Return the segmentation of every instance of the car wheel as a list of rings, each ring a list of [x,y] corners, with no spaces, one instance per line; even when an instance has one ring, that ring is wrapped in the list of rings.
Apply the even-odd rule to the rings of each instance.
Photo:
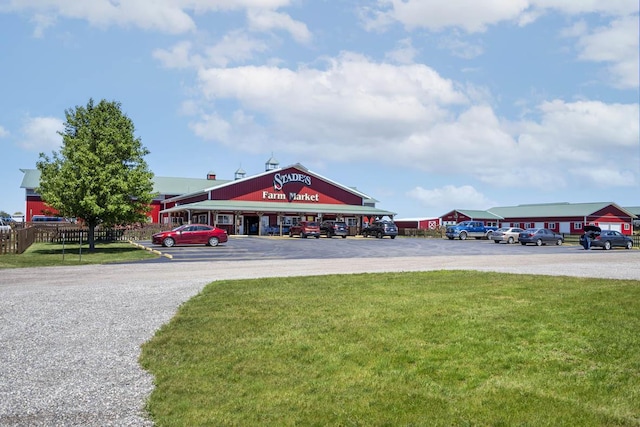
[[[455,238],[451,237],[448,237],[449,240],[453,240]]]
[[[166,247],[172,247],[175,245],[175,241],[173,238],[169,237],[168,237],[164,239],[162,245]]]
[[[559,246],[563,244],[563,243],[562,239],[557,239],[556,244],[557,245]]]
[[[331,232],[327,232],[327,238],[332,238],[333,236]]]
[[[610,250],[611,248],[611,243],[610,241],[606,241],[604,244],[604,249],[606,250]]]
[[[488,232],[486,237],[487,237],[488,240],[491,240],[492,238],[493,233],[492,232]]]
[[[393,235],[389,237],[392,239],[396,239],[394,238],[397,236]]]
[[[289,237],[293,237],[293,234],[290,230],[289,235]]]
[[[467,233],[463,232],[461,234],[460,232],[459,239],[462,240],[466,240],[467,236]]]
[[[508,244],[512,244],[514,243],[514,239],[513,237],[509,237],[507,242]]]
[[[376,237],[377,238],[382,239],[383,237],[383,236],[382,232],[377,232]]]
[[[520,241],[521,245],[526,246],[526,243],[525,242],[521,242]]]
[[[494,243],[498,244],[501,242],[498,240],[494,240]]]
[[[628,250],[632,249],[633,245],[633,242],[629,241],[626,244],[626,249],[630,249]]]
[[[345,235],[342,236],[343,240],[344,239],[348,237]]]
[[[537,239],[536,244],[538,246],[542,246],[543,243],[541,239]]]
[[[299,237],[301,238],[305,238],[307,237],[306,234],[305,234],[302,232],[300,232]]]
[[[216,237],[210,237],[208,241],[208,245],[213,247],[218,246],[219,242],[219,239]]]

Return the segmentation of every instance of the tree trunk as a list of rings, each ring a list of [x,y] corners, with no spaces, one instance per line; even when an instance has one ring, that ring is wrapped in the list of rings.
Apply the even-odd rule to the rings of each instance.
[[[92,223],[88,223],[88,238],[89,252],[95,252],[95,231],[96,225]]]

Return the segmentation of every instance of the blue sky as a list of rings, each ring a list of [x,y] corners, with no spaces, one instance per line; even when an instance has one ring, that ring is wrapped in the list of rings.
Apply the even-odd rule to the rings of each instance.
[[[398,213],[399,218],[439,216],[453,209],[476,209],[532,203],[577,202],[615,202],[622,206],[640,206],[639,17],[637,0],[450,0],[446,2],[426,0],[91,0],[0,0],[0,146],[2,150],[0,209],[12,213],[25,210],[21,168],[34,168],[40,152],[49,154],[60,147],[65,110],[96,100],[118,101],[136,126],[136,134],[151,153],[146,159],[155,175],[200,178],[213,170],[220,179],[231,179],[239,167],[250,175],[264,172],[264,164],[272,155],[283,166],[299,163],[323,176],[366,193],[379,200],[378,207]]]

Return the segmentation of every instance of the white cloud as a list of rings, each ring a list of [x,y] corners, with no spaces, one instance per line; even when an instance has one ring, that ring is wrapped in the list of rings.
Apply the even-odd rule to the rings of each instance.
[[[302,67],[296,70],[262,66],[202,69],[199,75],[200,89],[205,98],[201,103],[234,100],[239,107],[229,118],[209,113],[202,115],[193,129],[215,129],[197,132],[248,152],[257,149],[285,151],[313,159],[335,150],[350,161],[371,162],[448,176],[465,175],[497,187],[536,188],[561,188],[576,180],[597,180],[596,170],[610,164],[620,173],[611,178],[613,182],[634,182],[631,178],[638,175],[639,110],[637,104],[608,104],[598,101],[567,102],[562,100],[543,102],[534,111],[536,116],[520,122],[509,122],[497,116],[493,109],[473,87],[458,86],[424,65],[395,65],[375,63],[359,55],[345,53],[328,61],[325,69]],[[221,120],[226,124],[222,133]]]
[[[257,9],[250,9],[247,14],[249,26],[253,30],[265,32],[277,29],[289,32],[294,39],[301,43],[308,43],[312,37],[310,32],[305,24],[301,22],[293,20],[289,15],[271,10]]]
[[[487,26],[504,21],[515,20],[525,12],[529,6],[529,2],[525,0],[489,0],[478,2],[463,0],[450,0],[446,2],[432,2],[420,0],[386,0],[379,3],[385,6],[378,10],[369,11],[369,17],[364,24],[369,28],[381,28],[394,21],[399,22],[409,30],[417,28],[426,28],[437,31],[453,27],[460,28],[470,33],[486,31]]]
[[[414,57],[418,54],[418,50],[413,47],[411,38],[407,38],[399,41],[396,48],[390,52],[386,53],[385,57],[393,62],[400,64],[410,64],[414,62]]]
[[[196,46],[190,41],[184,41],[177,43],[168,49],[155,49],[152,56],[158,60],[167,68],[184,69],[189,68],[216,67],[226,67],[232,64],[244,63],[253,59],[256,53],[266,52],[270,47],[262,40],[256,39],[251,37],[243,31],[237,30],[224,35],[216,44],[209,46]]]
[[[327,69],[314,69],[303,67],[295,71],[276,67],[258,67],[214,68],[203,70],[199,73],[201,91],[210,102],[219,99],[236,99],[244,110],[256,116],[256,121],[269,126],[279,144],[291,143],[293,151],[306,150],[324,152],[328,145],[335,144],[350,154],[361,156],[360,151],[369,145],[391,143],[397,138],[406,139],[416,130],[445,119],[450,114],[443,106],[466,104],[467,99],[450,81],[442,78],[433,70],[423,65],[396,66],[374,63],[359,55],[345,53],[339,57],[327,60]],[[305,141],[304,148],[296,141]]]
[[[8,136],[9,134],[9,132],[2,126],[0,126],[0,138],[3,138]]]
[[[9,0],[0,5],[0,12],[31,12],[34,16],[35,29],[34,34],[39,36],[60,18],[82,19],[97,27],[120,26],[124,27],[133,26],[144,29],[176,34],[194,31],[197,25],[191,15],[217,11],[248,10],[274,10],[290,5],[291,0],[155,0],[152,4],[147,0],[128,0],[124,1],[100,0],[83,1],[71,0]],[[301,24],[281,18],[283,25],[299,38],[305,32],[300,28]]]
[[[423,28],[433,31],[441,31],[445,29],[460,30],[469,33],[484,32],[488,27],[504,22],[512,22],[522,26],[530,24],[546,13],[554,11],[571,16],[584,16],[590,14],[597,14],[612,21],[606,26],[589,31],[584,21],[562,33],[566,36],[578,37],[579,60],[602,62],[607,64],[613,86],[625,89],[639,87],[639,76],[638,2],[629,0],[613,0],[604,2],[599,0],[490,0],[479,2],[464,0],[452,0],[445,2],[431,2],[420,0],[383,0],[378,9],[363,9],[362,15],[368,15],[365,19],[365,28],[383,30],[395,21],[410,29]],[[455,36],[444,36],[440,42],[440,47],[451,50],[453,55],[465,58],[473,58],[483,54],[483,48],[479,45],[466,42]]]
[[[556,10],[569,15],[573,15],[595,13],[613,16],[622,16],[638,12],[638,2],[629,0],[609,0],[605,1],[599,0],[530,0],[530,5],[536,9],[545,10],[549,9]]]
[[[170,49],[157,49],[153,51],[152,56],[163,64],[167,68],[181,69],[194,67],[200,61],[192,55],[192,43],[189,41],[183,41],[173,45]]]
[[[424,28],[434,31],[440,31],[446,28],[458,28],[470,33],[483,32],[490,26],[505,22],[513,22],[519,25],[526,25],[534,21],[548,11],[556,11],[569,15],[596,13],[611,16],[623,16],[638,12],[638,3],[630,0],[610,0],[605,2],[600,0],[487,0],[483,1],[451,0],[444,2],[417,0],[380,0],[378,9],[368,6],[360,9],[366,29],[383,29],[394,22],[398,22],[410,30],[417,28]]]
[[[640,64],[640,45],[638,35],[638,15],[613,20],[607,27],[599,27],[588,33],[585,28],[582,32],[574,32],[578,37],[579,59],[587,61],[602,62],[610,64],[609,68],[612,78],[612,85],[622,88],[636,88],[639,86]]]
[[[448,185],[440,188],[428,189],[419,186],[407,192],[407,197],[417,201],[423,208],[437,208],[442,209],[443,206],[464,206],[465,209],[484,209],[496,203],[470,185],[456,186]]]
[[[445,36],[439,40],[438,45],[439,48],[451,51],[452,55],[465,59],[472,59],[484,54],[484,48],[478,43],[473,43],[463,40],[456,36]]]
[[[64,130],[64,125],[62,121],[53,117],[38,117],[26,119],[21,131],[22,135],[18,145],[29,151],[44,152],[59,149],[62,143],[62,137],[57,133]]]

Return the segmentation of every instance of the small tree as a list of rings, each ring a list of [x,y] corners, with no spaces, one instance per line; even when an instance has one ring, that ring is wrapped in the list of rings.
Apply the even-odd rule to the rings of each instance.
[[[91,252],[95,249],[95,228],[102,223],[109,226],[145,221],[153,195],[153,174],[149,171],[144,158],[149,152],[134,135],[134,123],[122,112],[120,103],[102,100],[96,106],[91,98],[86,107],[80,106],[65,111],[66,121],[64,131],[58,133],[64,138],[60,152],[52,152],[52,159],[41,152],[37,167],[41,173],[38,192],[46,203],[66,217],[76,217],[84,221],[88,228],[88,241]]]

